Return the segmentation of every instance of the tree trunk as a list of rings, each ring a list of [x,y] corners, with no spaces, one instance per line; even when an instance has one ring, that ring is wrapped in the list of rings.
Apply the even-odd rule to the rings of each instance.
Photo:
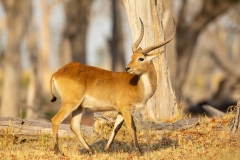
[[[63,38],[61,42],[61,44],[58,51],[58,68],[62,67],[63,66],[72,61],[72,56],[70,43],[69,39],[65,38]]]
[[[44,0],[37,2],[34,3],[38,3],[38,4],[41,8],[42,12],[42,16],[40,26],[40,31],[39,29],[40,34],[40,38],[41,44],[39,48],[39,60],[38,67],[39,73],[38,77],[41,77],[41,81],[40,93],[44,95],[44,94],[49,93],[49,81],[51,77],[51,72],[49,63],[50,47],[50,42],[49,19],[50,15],[49,4]]]
[[[38,71],[37,64],[39,63],[38,58],[38,46],[37,31],[33,21],[32,20],[31,27],[32,28],[30,28],[26,38],[26,45],[29,55],[28,53],[29,65],[29,79],[30,81],[28,86],[26,104],[27,102],[26,118],[29,119],[35,119],[39,118],[38,105],[37,107],[36,101],[38,86],[38,78],[37,80]]]
[[[120,6],[118,5],[121,5],[119,1],[120,0],[112,0],[112,37],[113,38],[109,39],[109,44],[110,50],[112,57],[112,70],[115,71],[124,71],[125,65],[124,50],[123,37],[122,28]]]
[[[20,1],[18,0],[10,1],[2,1],[6,12],[7,20],[7,26],[8,30],[6,51],[4,59],[4,72],[2,101],[1,104],[0,116],[18,117],[19,115],[20,99],[21,77],[21,73],[20,50],[20,44],[27,29],[27,25],[28,19],[30,15],[31,1],[29,0]]]
[[[66,2],[65,6],[66,14],[66,27],[64,32],[64,36],[63,40],[65,41],[65,39],[69,39],[71,48],[72,55],[72,59],[73,61],[77,61],[85,64],[86,62],[86,40],[87,30],[89,22],[90,7],[92,3],[93,0],[71,0],[67,2]]]
[[[176,37],[174,37],[174,38],[171,42],[166,45],[166,50],[167,56],[166,54],[167,60],[167,61],[170,73],[169,73],[172,86],[173,90],[177,89],[176,88],[176,84],[178,79],[176,77],[177,62],[176,43]],[[173,4],[172,0],[163,0],[163,18],[162,18],[164,29],[164,35],[169,36],[167,35],[171,35],[172,31],[172,27],[164,27],[167,26],[172,26],[172,17],[176,17],[177,16],[173,15]]]
[[[164,39],[163,26],[161,25],[162,15],[163,9],[162,0],[144,0],[136,2],[137,1],[131,1],[123,0],[127,13],[133,38],[133,41],[136,41],[140,34],[140,25],[139,18],[141,18],[144,24],[145,33],[142,41],[140,45],[143,48],[162,42]],[[159,57],[154,60],[154,66],[155,66],[158,78],[157,82],[158,84],[157,89],[154,96],[148,101],[148,104],[144,112],[146,117],[154,121],[166,120],[172,118],[176,115],[178,111],[177,107],[176,98],[173,92],[171,85],[166,59],[166,53],[164,52],[163,54],[159,55]],[[162,48],[158,49],[159,52],[166,49]],[[164,26],[173,28],[173,22],[171,26]]]

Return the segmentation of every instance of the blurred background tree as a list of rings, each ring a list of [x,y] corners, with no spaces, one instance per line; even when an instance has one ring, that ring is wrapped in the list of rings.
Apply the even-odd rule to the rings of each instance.
[[[15,0],[0,0],[0,116],[19,117],[20,109],[23,117],[31,119],[50,119],[60,107],[60,101],[55,104],[49,104],[49,80],[52,73],[62,66],[71,61],[77,61],[115,71],[122,71],[125,65],[131,58],[132,34],[128,20],[128,16],[121,0],[88,0],[26,0],[19,2]],[[172,16],[177,22],[177,33],[175,39],[165,47],[167,68],[174,95],[177,100],[177,108],[196,113],[203,113],[203,105],[207,104],[225,112],[229,105],[234,104],[239,98],[240,62],[240,0],[158,0],[156,1],[145,1],[140,3],[152,3],[152,7],[156,7],[156,3],[161,5],[156,24],[164,31],[164,35],[158,31],[139,45],[151,42],[152,38],[160,40],[170,35],[172,31]],[[145,19],[143,9],[133,20],[138,27],[138,16],[144,19],[144,27],[151,28],[152,23],[147,23],[150,19]],[[165,90],[159,90],[154,98],[162,101],[158,94],[166,94]],[[175,106],[169,104],[164,106],[166,110]]]
[[[177,58],[177,69],[176,89],[179,94],[179,96],[185,98],[185,106],[188,107],[196,106],[196,110],[201,109],[201,105],[208,104],[222,110],[226,111],[227,107],[228,106],[235,103],[237,99],[233,99],[233,85],[237,85],[236,81],[228,83],[233,80],[229,72],[219,65],[216,60],[212,55],[212,53],[218,53],[218,58],[228,56],[234,52],[239,55],[239,51],[229,51],[227,48],[231,47],[230,39],[218,36],[225,34],[230,36],[232,34],[240,34],[236,31],[240,29],[236,25],[239,20],[239,14],[235,11],[239,9],[239,0],[195,0],[197,1],[189,0],[183,0],[178,4],[178,24],[176,40]],[[225,78],[223,79],[219,77],[219,73],[228,74],[228,80]],[[233,64],[229,58],[225,57],[228,62],[227,63]],[[229,25],[234,25],[235,27],[230,30]],[[230,12],[235,12],[230,18],[229,14]],[[239,68],[236,62],[234,67]],[[236,38],[234,43],[238,43]],[[192,94],[193,90],[197,94]],[[222,31],[218,30],[222,27]],[[218,43],[215,39],[219,39]],[[201,90],[201,94],[197,92]],[[219,80],[216,80],[218,76]],[[223,92],[228,92],[227,94]]]
[[[112,34],[111,38],[109,38],[108,42],[111,55],[112,63],[111,62],[112,70],[115,71],[125,71],[125,65],[126,67],[125,60],[125,55],[123,39],[122,20],[121,11],[121,7],[123,7],[123,3],[118,0],[111,0],[111,4],[112,20]]]
[[[20,61],[20,47],[22,43],[28,28],[28,21],[31,15],[31,0],[22,1],[14,0],[13,1],[3,0],[2,3],[5,12],[6,20],[7,33],[6,41],[6,45],[3,57],[3,66],[4,70],[2,96],[0,112],[0,116],[19,117],[19,111],[21,103],[21,83],[20,85],[21,79],[21,69],[22,67]]]
[[[69,42],[71,47],[71,59],[85,64],[86,62],[86,39],[90,16],[90,8],[93,0],[84,1],[82,0],[71,0],[65,3],[64,3],[66,18],[66,22],[64,31],[63,36],[63,42],[66,38]]]

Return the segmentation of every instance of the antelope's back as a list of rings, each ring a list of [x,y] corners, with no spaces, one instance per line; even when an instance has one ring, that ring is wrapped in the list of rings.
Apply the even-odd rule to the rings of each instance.
[[[70,100],[71,98],[75,98],[79,99],[82,95],[94,97],[104,100],[116,101],[123,97],[134,89],[136,93],[138,91],[135,89],[137,85],[137,78],[133,75],[127,73],[121,72],[113,72],[99,68],[82,64],[77,62],[71,62],[58,70],[53,76],[54,82],[57,89],[62,99],[65,97]]]

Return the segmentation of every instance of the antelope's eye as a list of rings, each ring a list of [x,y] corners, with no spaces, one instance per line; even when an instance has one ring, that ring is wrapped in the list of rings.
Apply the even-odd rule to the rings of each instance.
[[[144,61],[144,58],[139,58],[138,60],[140,61]]]

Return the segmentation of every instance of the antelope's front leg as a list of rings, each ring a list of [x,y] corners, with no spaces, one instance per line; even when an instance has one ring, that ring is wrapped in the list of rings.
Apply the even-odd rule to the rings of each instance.
[[[138,142],[136,132],[136,127],[134,123],[132,115],[130,110],[125,109],[124,111],[123,109],[122,115],[126,124],[130,131],[132,136],[135,148],[137,148],[140,153],[143,154],[143,153],[140,148]]]

